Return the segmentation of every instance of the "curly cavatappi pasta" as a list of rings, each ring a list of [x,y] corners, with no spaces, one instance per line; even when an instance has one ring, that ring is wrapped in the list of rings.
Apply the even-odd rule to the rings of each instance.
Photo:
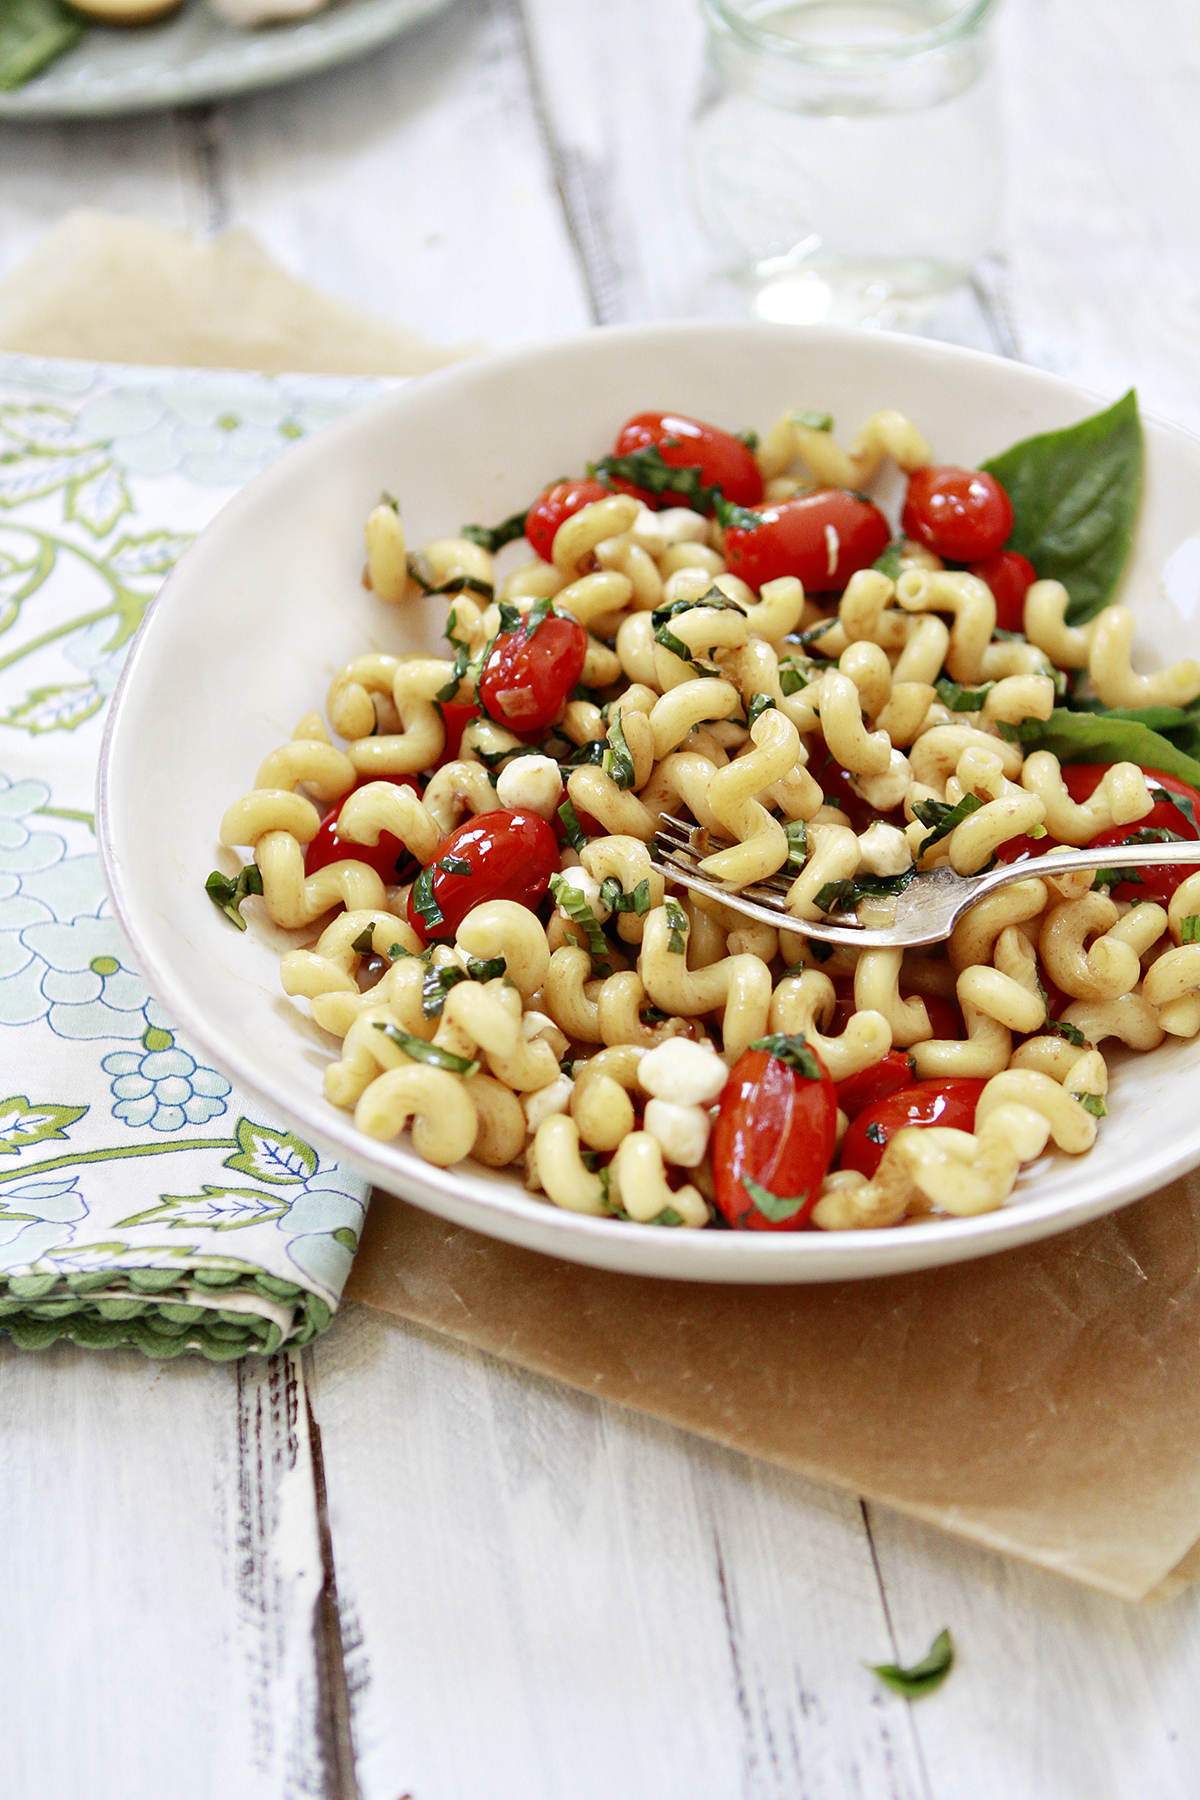
[[[414,1151],[430,1163],[521,1167],[528,1190],[569,1211],[668,1227],[874,1229],[996,1209],[1048,1145],[1071,1157],[1090,1149],[1105,1109],[1107,1041],[1139,1051],[1200,1034],[1200,876],[1164,869],[1149,887],[1127,868],[1055,877],[1047,867],[974,906],[943,945],[921,953],[829,947],[804,932],[834,907],[877,909],[919,872],[946,863],[962,874],[1060,846],[1198,834],[1189,785],[1127,760],[1078,769],[1027,743],[1069,689],[1090,709],[1184,706],[1200,695],[1200,662],[1137,674],[1130,661],[1135,616],[1119,604],[1069,624],[1067,590],[1055,579],[1024,579],[1015,631],[1003,549],[956,567],[921,530],[900,538],[862,492],[890,461],[906,474],[939,477],[922,434],[897,412],[878,412],[843,452],[821,414],[787,413],[756,448],[702,425],[602,460],[597,480],[553,487],[516,520],[409,550],[398,504],[386,497],[366,519],[366,583],[390,607],[444,606],[448,655],[362,653],[335,674],[323,719],[310,712],[221,819],[221,845],[251,848],[255,863],[208,888],[237,924],[248,891],[276,925],[310,935],[282,958],[282,984],[339,1047],[325,1070],[325,1095],[376,1140],[410,1131]],[[779,927],[755,923],[718,901],[675,890],[652,849],[662,814],[685,815],[712,835],[701,869],[733,891],[781,874],[790,882]],[[523,531],[538,555],[496,562]],[[915,1102],[919,1083],[940,1101],[927,1117]],[[789,1094],[809,1120],[798,1138]]]

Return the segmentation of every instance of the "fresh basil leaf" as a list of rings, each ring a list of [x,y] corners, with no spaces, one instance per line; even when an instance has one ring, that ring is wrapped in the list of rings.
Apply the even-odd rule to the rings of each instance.
[[[808,673],[793,663],[786,662],[779,665],[779,679],[781,692],[785,698],[790,697],[811,683]]]
[[[538,629],[545,619],[553,613],[553,607],[551,599],[545,596],[537,598],[525,616],[525,634],[527,642],[533,638]]]
[[[1135,866],[1108,867],[1097,870],[1093,879],[1092,888],[1110,888],[1122,883],[1144,885],[1144,877]],[[1148,828],[1134,833],[1122,841],[1124,846],[1143,845],[1184,841],[1181,834],[1162,828]],[[1113,846],[1118,850],[1122,846]]]
[[[669,928],[668,951],[673,954],[686,954],[688,925],[686,913],[678,901],[669,897],[663,902]]]
[[[878,1146],[886,1145],[887,1140],[880,1124],[876,1121],[871,1121],[865,1129],[865,1135],[868,1141]]]
[[[824,620],[804,632],[793,637],[788,641],[798,646],[805,646],[817,640],[834,627],[839,622],[836,616]]]
[[[415,953],[409,950],[399,941],[390,946],[387,953],[389,960],[393,963],[403,958],[409,958],[428,963],[432,954],[431,950],[427,949],[419,953]]]
[[[427,594],[432,597],[469,592],[491,602],[494,597],[494,585],[477,578],[460,574],[449,578],[440,584],[426,589]]]
[[[427,931],[432,931],[446,922],[434,896],[432,884],[434,869],[432,864],[423,868],[414,883],[411,894],[414,909],[422,920]]]
[[[820,939],[810,939],[806,938],[805,943],[809,951],[822,963],[828,960],[833,954],[835,946],[831,943]]]
[[[654,634],[655,641],[688,664],[695,664],[695,659],[689,647],[664,625],[656,630]]]
[[[626,741],[620,715],[618,715],[609,727],[607,734],[608,747],[603,754],[602,765],[604,772],[610,776],[620,790],[627,791],[636,785],[636,777],[634,763]]]
[[[1193,831],[1200,835],[1195,814],[1195,803],[1189,796],[1179,794],[1173,791],[1159,787],[1153,787],[1148,790],[1155,802],[1164,802],[1174,805],[1184,816]]]
[[[1181,920],[1181,943],[1185,945],[1200,942],[1200,915],[1188,915]]]
[[[819,1081],[822,1077],[822,1068],[813,1051],[808,1047],[804,1034],[771,1034],[751,1043],[749,1048],[762,1050],[782,1061],[794,1072],[806,1079]]]
[[[1047,1033],[1059,1036],[1077,1048],[1087,1048],[1087,1042],[1081,1030],[1072,1023],[1048,1017],[1042,1029]],[[1042,989],[1043,998],[1047,997]]]
[[[502,956],[488,959],[467,958],[467,972],[472,980],[481,983],[502,977],[507,973],[506,959]]]
[[[247,923],[240,913],[241,902],[250,894],[261,895],[263,891],[262,876],[258,866],[252,863],[243,866],[236,877],[225,877],[218,871],[212,871],[205,881],[205,889],[216,906],[242,931],[247,930]]]
[[[523,616],[517,607],[506,601],[502,601],[497,604],[500,617],[500,634],[508,634],[517,632],[523,624]]]
[[[368,956],[373,954],[373,926],[368,926],[353,940],[351,949],[360,956]]]
[[[947,836],[972,813],[980,808],[982,803],[974,793],[969,792],[953,805],[933,799],[914,803],[913,811],[919,822],[929,828],[931,835],[922,840],[920,847],[921,854]]]
[[[449,1072],[461,1074],[468,1077],[477,1072],[480,1066],[479,1062],[464,1057],[405,1032],[399,1027],[385,1021],[375,1021],[375,1027],[412,1059]]]
[[[1111,600],[1126,560],[1141,493],[1143,445],[1135,391],[1131,389],[1116,405],[1069,428],[1024,440],[982,466],[1004,486],[1014,506],[1014,523],[1007,547],[1027,557],[1040,577],[1062,580],[1071,598],[1066,621],[1074,626],[1092,618]]]
[[[454,702],[470,662],[470,650],[467,643],[459,642],[456,649],[452,675],[434,697],[437,702],[445,704]]]
[[[807,1189],[797,1196],[779,1197],[744,1173],[741,1177],[742,1185],[757,1210],[774,1223],[784,1222],[794,1217],[807,1204],[809,1193]]]
[[[760,440],[758,432],[750,427],[736,434],[737,438],[753,453],[757,451]]]
[[[406,558],[406,564],[409,575],[418,585],[426,596],[431,593],[435,584],[432,566],[423,551],[409,553]]]
[[[729,501],[718,495],[715,504],[715,511],[718,522],[724,532],[732,529],[748,532],[754,532],[762,523],[762,513]]]
[[[461,876],[471,876],[474,872],[471,865],[466,859],[451,854],[439,859],[436,866],[443,871],[450,874]]]
[[[609,455],[588,466],[588,474],[610,486],[617,480],[622,480],[656,496],[671,494],[693,510],[703,513],[711,512],[718,488],[703,485],[700,465],[672,466],[666,461],[658,444],[650,444],[626,455]],[[679,440],[665,439],[669,447]]]
[[[788,846],[788,852],[784,869],[787,874],[798,874],[803,868],[807,859],[807,834],[805,821],[801,819],[788,821],[784,828]]]
[[[827,412],[812,410],[797,410],[790,415],[791,422],[803,428],[831,434],[834,424],[833,416]]]
[[[746,708],[747,725],[751,727],[765,711],[776,709],[776,702],[771,696],[764,693],[755,693],[751,698]]]
[[[0,91],[11,91],[23,85],[51,61],[73,46],[84,30],[84,22],[55,0],[5,0],[0,9]]]
[[[1106,1116],[1107,1110],[1104,1098],[1100,1095],[1088,1093],[1077,1096],[1083,1109],[1096,1118],[1102,1118]]]
[[[470,978],[466,971],[451,964],[438,968],[428,968],[422,980],[422,1013],[427,1018],[440,1016],[443,1011],[446,997],[452,988]]]
[[[873,569],[884,574],[893,581],[897,580],[901,572],[901,564],[902,546],[900,542],[891,542],[873,565]]]
[[[606,961],[609,945],[584,893],[561,872],[550,876],[549,887],[556,904],[564,915],[584,930],[588,939],[588,949],[593,961],[593,971],[596,976],[607,978],[611,973],[611,965]]]
[[[852,913],[862,899],[894,896],[904,891],[916,877],[917,871],[914,864],[896,876],[857,875],[825,883],[814,897],[814,903],[822,910],[828,912],[838,909]]]
[[[567,797],[557,809],[559,818],[563,824],[566,841],[577,853],[587,846],[588,839],[581,826],[572,802]]]
[[[644,916],[650,909],[650,890],[648,878],[643,878],[630,894],[625,892],[616,878],[609,876],[601,883],[600,900],[611,914],[633,912],[638,916]]]
[[[926,1657],[913,1666],[906,1668],[894,1664],[866,1665],[890,1689],[905,1698],[918,1698],[933,1691],[942,1684],[953,1666],[954,1650],[951,1635],[948,1629],[943,1629],[935,1639]]]
[[[989,682],[977,688],[964,687],[948,678],[939,678],[935,683],[935,690],[941,703],[949,710],[958,713],[977,713],[981,711],[988,695],[996,684]]]
[[[527,510],[511,516],[496,527],[490,528],[474,525],[465,525],[459,534],[465,540],[483,548],[494,555],[507,544],[524,536],[528,514]]]
[[[586,741],[575,748],[569,756],[562,760],[561,767],[567,769],[583,766],[600,765],[609,746],[605,738]]]
[[[1114,712],[1094,713],[1055,708],[1048,721],[1026,719],[1016,726],[1004,727],[1004,735],[1027,751],[1048,749],[1063,763],[1083,761],[1109,763],[1128,760],[1147,770],[1174,776],[1200,790],[1200,762],[1180,750],[1169,739],[1148,727],[1140,720]]]

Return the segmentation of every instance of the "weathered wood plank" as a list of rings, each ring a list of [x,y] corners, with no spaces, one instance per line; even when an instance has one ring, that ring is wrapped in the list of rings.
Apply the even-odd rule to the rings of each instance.
[[[838,1800],[849,1794],[903,1800],[925,1794],[906,1712],[886,1705],[859,1661],[891,1655],[886,1623],[858,1504],[434,1338],[352,1308],[314,1351],[314,1409],[321,1427],[360,1787],[365,1800],[392,1800],[409,1789],[423,1800],[554,1800],[651,1793],[659,1800],[726,1800],[732,1795]]]
[[[192,1359],[160,1366],[132,1353],[87,1354],[67,1345],[33,1356],[0,1344],[0,1409],[6,1421],[6,1477],[0,1485],[0,1555],[6,1619],[0,1654],[5,1696],[4,1791],[43,1800],[73,1800],[84,1791],[102,1800],[162,1791],[189,1800],[225,1793],[253,1800],[283,1800],[330,1791],[335,1759],[313,1628],[323,1581],[307,1417],[299,1360],[288,1356],[219,1369]]]

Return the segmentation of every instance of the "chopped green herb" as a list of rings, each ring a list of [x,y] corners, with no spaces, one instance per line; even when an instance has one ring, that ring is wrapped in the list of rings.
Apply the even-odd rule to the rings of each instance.
[[[741,1177],[743,1187],[758,1211],[773,1222],[782,1222],[793,1218],[807,1203],[810,1190],[805,1190],[798,1195],[785,1197],[776,1195],[744,1173]]]
[[[799,410],[790,415],[792,423],[803,428],[831,434],[834,424],[833,416],[827,412],[811,410]]]
[[[425,1017],[430,1018],[441,1015],[447,995],[453,987],[469,979],[467,972],[452,964],[436,968],[429,968],[422,979],[422,1011]]]
[[[779,665],[779,679],[781,691],[786,699],[810,684],[810,674],[791,661]]]
[[[816,958],[820,962],[824,963],[833,955],[834,945],[826,940],[805,938],[805,942],[808,949]]]
[[[567,797],[556,811],[563,825],[566,842],[578,853],[586,847],[588,840],[581,826],[572,802]]]
[[[431,593],[435,584],[432,567],[424,551],[408,553],[406,564],[409,575],[420,587],[426,596]]]
[[[1093,877],[1093,888],[1110,888],[1124,882],[1144,886],[1144,877],[1135,866],[1100,868]],[[1180,834],[1161,827],[1144,829],[1130,834],[1123,842],[1123,847],[1185,841]]]
[[[538,629],[545,619],[553,613],[553,606],[550,597],[539,597],[534,603],[525,616],[525,635],[527,641],[533,638]]]
[[[669,1204],[650,1220],[650,1224],[668,1227],[678,1227],[683,1225],[683,1216]]]
[[[1081,1030],[1073,1024],[1062,1020],[1047,1018],[1043,1029],[1046,1033],[1059,1036],[1072,1045],[1079,1048],[1087,1048],[1087,1042]]]
[[[409,950],[398,941],[390,946],[387,953],[390,961],[394,962],[403,958],[410,958],[423,962],[427,962],[431,959],[432,951],[428,948],[418,954]]]
[[[836,616],[824,620],[802,633],[789,640],[799,646],[805,646],[817,640],[833,628],[839,622]]]
[[[814,903],[822,910],[827,912],[837,909],[848,912],[853,911],[863,899],[895,896],[905,890],[916,877],[917,868],[913,865],[896,876],[876,876],[865,874],[826,883],[814,897]]]
[[[474,872],[470,864],[466,859],[452,855],[447,855],[439,860],[436,866],[441,870],[447,873],[460,876],[471,876]]]
[[[523,619],[520,609],[508,602],[502,601],[497,604],[500,617],[500,633],[506,634],[518,631],[522,627]]]
[[[71,47],[83,33],[84,22],[55,0],[7,0],[0,21],[0,91],[10,91],[20,87],[48,63]]]
[[[604,772],[611,777],[619,789],[627,790],[635,786],[636,778],[634,763],[625,738],[621,717],[618,715],[609,727],[607,734],[608,747],[603,754],[602,765]]]
[[[913,810],[919,822],[929,828],[931,835],[922,840],[920,847],[922,853],[946,837],[971,814],[980,808],[982,803],[974,793],[968,792],[956,803],[952,804],[934,799],[915,802]]]
[[[494,555],[507,544],[524,536],[528,514],[527,510],[511,516],[496,527],[490,528],[474,525],[463,526],[460,534],[465,540],[483,548]]]
[[[807,834],[805,821],[801,819],[788,821],[784,828],[788,846],[788,853],[785,865],[785,872],[789,874],[798,874],[803,868],[807,859]]]
[[[379,1030],[413,1060],[423,1062],[437,1068],[469,1077],[478,1071],[480,1064],[406,1032],[397,1026],[385,1021],[375,1021],[375,1028]]]
[[[871,1121],[866,1128],[865,1135],[868,1141],[879,1146],[886,1144],[887,1140],[880,1124],[876,1121]]]
[[[805,1037],[802,1033],[793,1035],[781,1034],[772,1034],[751,1043],[750,1048],[762,1050],[782,1061],[794,1072],[806,1079],[819,1081],[822,1077],[821,1066],[812,1050],[808,1047]]]
[[[622,480],[654,495],[672,494],[693,510],[703,513],[710,512],[719,489],[702,484],[702,468],[698,465],[673,466],[667,463],[658,444],[649,444],[627,455],[609,455],[588,466],[588,474],[610,486],[617,480]],[[669,446],[678,441],[666,439]]]
[[[239,930],[246,931],[247,925],[240,911],[241,902],[250,894],[262,895],[263,890],[262,877],[257,865],[252,863],[243,866],[236,877],[229,878],[216,871],[210,873],[205,882],[205,889],[216,906],[226,914]]]
[[[606,959],[610,948],[585,894],[562,873],[551,874],[549,883],[550,891],[561,912],[574,923],[580,926],[587,935],[589,953],[592,957],[594,974],[606,978],[611,972],[611,966]]]
[[[772,697],[764,693],[756,693],[751,698],[746,708],[747,725],[751,727],[765,711],[776,709],[776,703]]]
[[[1084,1110],[1096,1118],[1102,1118],[1106,1116],[1107,1109],[1104,1099],[1101,1095],[1088,1093],[1077,1096]]]
[[[891,542],[872,566],[875,570],[884,574],[894,582],[898,578],[901,572],[901,564],[902,546],[900,542]]]
[[[507,972],[506,961],[503,955],[488,959],[467,958],[467,972],[472,980],[480,983],[503,977]]]
[[[480,579],[462,574],[458,574],[435,586],[430,587],[425,591],[432,597],[469,592],[491,602],[494,597],[494,585]]]
[[[1200,915],[1188,915],[1181,920],[1181,944],[1189,944],[1200,942]]]
[[[760,442],[759,435],[754,429],[749,428],[736,434],[739,440],[753,453],[757,451]]]
[[[953,1642],[949,1630],[944,1628],[935,1639],[927,1655],[919,1663],[907,1668],[893,1664],[865,1665],[890,1689],[903,1697],[911,1699],[921,1697],[933,1691],[942,1684],[952,1667],[954,1658]]]
[[[715,503],[716,516],[722,530],[755,531],[762,523],[762,513],[725,500],[723,496],[718,496]]]
[[[935,684],[935,690],[941,703],[951,711],[958,713],[978,713],[981,709],[996,682],[989,682],[977,688],[964,687],[948,678],[939,678]]]
[[[373,954],[373,926],[368,926],[353,940],[351,949],[360,956],[365,956]]]
[[[678,901],[669,897],[663,902],[669,928],[668,951],[673,954],[686,954],[688,923],[686,913]]]
[[[1151,797],[1157,802],[1168,802],[1181,811],[1194,832],[1200,835],[1200,829],[1197,825],[1194,802],[1189,796],[1159,787],[1149,789]]]
[[[608,877],[601,883],[600,896],[601,902],[612,914],[630,912],[643,917],[650,909],[651,904],[649,880],[645,877],[636,885],[632,893],[626,893],[615,877]]]
[[[454,702],[467,671],[470,661],[470,649],[466,642],[458,642],[455,655],[452,675],[435,696],[436,701],[443,704]]]
[[[434,869],[432,864],[422,869],[415,882],[411,891],[412,905],[422,920],[427,930],[431,930],[444,924],[445,920],[434,895],[432,884]]]
[[[583,766],[602,764],[606,752],[609,747],[607,740],[603,738],[586,741],[575,748],[561,763],[561,767],[568,769]]]

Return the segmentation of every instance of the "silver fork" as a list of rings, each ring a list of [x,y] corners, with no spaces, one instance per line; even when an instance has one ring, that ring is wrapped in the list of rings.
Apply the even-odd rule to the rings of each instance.
[[[881,903],[896,909],[888,926],[863,926],[855,914],[837,910],[816,921],[798,919],[786,910],[786,895],[796,876],[779,873],[762,882],[739,889],[698,871],[698,861],[729,844],[703,828],[663,813],[655,845],[658,862],[670,879],[763,923],[777,927],[787,924],[808,938],[860,947],[916,947],[946,940],[960,916],[984,897],[1010,884],[1042,875],[1057,875],[1106,867],[1187,866],[1200,868],[1200,840],[1138,845],[1097,846],[1058,852],[1003,865],[980,875],[961,876],[946,865],[915,875],[908,887]]]

